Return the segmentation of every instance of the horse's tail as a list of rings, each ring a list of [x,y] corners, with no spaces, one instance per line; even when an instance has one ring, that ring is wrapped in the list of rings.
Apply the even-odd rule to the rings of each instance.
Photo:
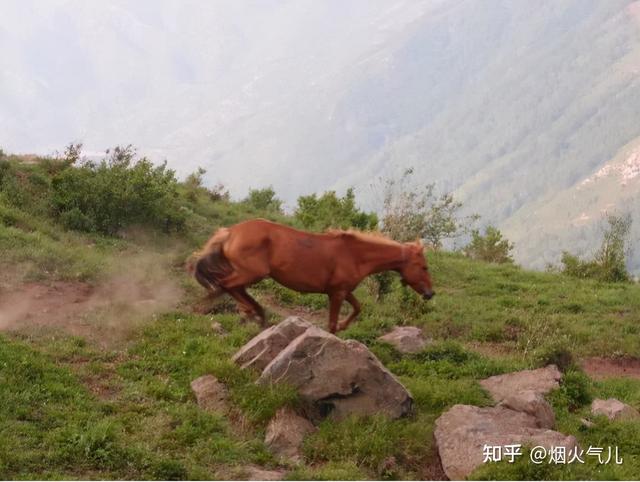
[[[206,244],[200,252],[196,252],[190,259],[187,264],[187,269],[190,274],[194,276],[199,283],[208,290],[217,290],[220,286],[219,281],[232,272],[232,267],[229,261],[224,255],[223,250],[223,246],[230,236],[230,230],[226,228],[220,228]]]

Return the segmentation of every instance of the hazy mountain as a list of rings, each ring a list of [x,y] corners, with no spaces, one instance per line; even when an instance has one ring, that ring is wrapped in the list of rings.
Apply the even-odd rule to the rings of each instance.
[[[224,181],[239,196],[248,188],[272,184],[291,205],[300,193],[355,185],[368,206],[376,205],[370,182],[413,165],[420,182],[437,181],[443,189],[453,189],[470,210],[480,213],[485,221],[499,224],[516,242],[519,260],[540,267],[566,249],[586,253],[595,248],[600,210],[638,206],[640,186],[630,179],[622,189],[614,167],[598,178],[604,165],[624,165],[640,136],[640,3],[626,0],[492,0],[403,0],[159,1],[4,0],[0,5],[0,146],[13,152],[51,151],[79,139],[92,151],[130,142],[154,159],[165,159],[183,175],[201,165],[208,169],[208,182]]]

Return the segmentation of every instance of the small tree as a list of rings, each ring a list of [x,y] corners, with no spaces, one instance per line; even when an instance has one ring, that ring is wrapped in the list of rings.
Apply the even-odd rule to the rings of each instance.
[[[342,198],[338,197],[335,191],[328,191],[319,197],[315,194],[299,197],[294,216],[304,228],[316,231],[323,231],[329,228],[356,228],[362,230],[369,230],[376,229],[379,220],[375,213],[367,213],[356,207],[354,190],[350,187]]]
[[[258,210],[281,213],[282,211],[282,201],[276,197],[276,191],[271,186],[261,189],[251,189],[244,201],[246,203]]]
[[[184,184],[186,188],[187,192],[187,197],[192,201],[196,201],[198,194],[203,188],[203,178],[206,173],[206,168],[198,167],[196,171],[188,175],[185,180]]]
[[[512,263],[513,259],[510,254],[514,247],[514,245],[504,238],[501,232],[493,226],[487,226],[483,235],[481,235],[479,230],[475,229],[470,233],[472,237],[471,241],[464,250],[465,254],[471,258],[496,263]]]
[[[457,237],[467,232],[471,224],[477,220],[480,216],[474,215],[459,218],[458,214],[463,205],[449,193],[436,195],[434,183],[422,187],[414,188],[410,187],[410,179],[414,171],[410,167],[403,174],[399,181],[393,179],[386,182],[385,188],[383,212],[383,231],[391,237],[399,241],[408,241],[420,238],[426,240],[435,248],[441,248],[443,240]]]
[[[628,281],[630,276],[626,266],[626,258],[630,254],[629,239],[632,219],[629,213],[621,216],[610,214],[606,217],[607,226],[603,228],[603,239],[600,247],[591,260],[583,260],[578,257],[567,252],[563,252],[561,260],[563,266],[562,271],[566,274],[581,278],[593,278],[613,282]]]

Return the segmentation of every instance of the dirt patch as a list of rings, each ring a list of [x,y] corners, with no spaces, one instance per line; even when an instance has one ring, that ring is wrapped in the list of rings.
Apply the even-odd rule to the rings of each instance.
[[[619,377],[640,379],[640,358],[614,358],[592,357],[582,360],[581,365],[586,374],[596,380],[600,380],[608,378],[621,378]]]
[[[152,315],[165,311],[176,305],[182,293],[171,281],[156,284],[143,281],[134,276],[117,275],[96,286],[81,282],[25,283],[14,288],[0,290],[0,330],[32,333],[40,331],[61,330],[68,334],[85,338],[105,347],[126,338],[131,332]]]

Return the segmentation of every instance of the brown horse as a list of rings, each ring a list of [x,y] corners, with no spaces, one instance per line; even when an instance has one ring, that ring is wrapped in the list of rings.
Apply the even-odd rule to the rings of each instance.
[[[383,271],[394,270],[400,273],[402,280],[426,299],[430,299],[434,294],[421,242],[409,243],[399,243],[379,235],[350,231],[331,231],[321,234],[305,232],[262,219],[244,221],[228,228],[221,228],[209,240],[190,265],[190,270],[200,284],[208,290],[211,298],[223,293],[231,295],[246,313],[257,316],[262,326],[266,326],[264,309],[246,291],[247,287],[265,278],[269,277],[288,288],[304,293],[326,293],[330,301],[329,331],[333,333],[346,328],[360,312],[360,305],[352,292],[365,277]],[[352,305],[353,311],[346,319],[338,323],[338,318],[341,306],[345,300]]]

